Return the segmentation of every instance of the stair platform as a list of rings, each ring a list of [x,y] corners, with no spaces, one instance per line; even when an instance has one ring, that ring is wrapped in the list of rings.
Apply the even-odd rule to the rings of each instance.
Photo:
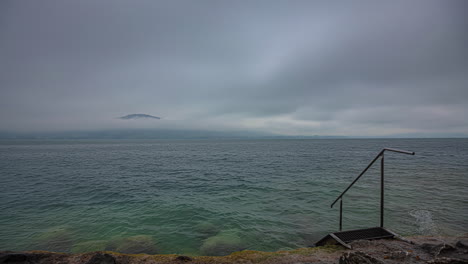
[[[372,227],[374,228],[361,229],[348,231],[344,231],[332,233],[329,234],[316,243],[316,246],[333,245],[342,245],[350,249],[352,248],[348,243],[358,240],[368,240],[385,239],[399,237],[398,235],[382,227]]]

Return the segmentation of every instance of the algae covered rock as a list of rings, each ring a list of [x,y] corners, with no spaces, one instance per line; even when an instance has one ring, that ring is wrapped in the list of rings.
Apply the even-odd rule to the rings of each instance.
[[[69,252],[73,245],[73,239],[72,241],[73,236],[71,231],[67,228],[62,226],[52,228],[48,229],[34,237],[32,240],[32,244],[31,248],[38,250],[43,250],[57,252]]]
[[[205,255],[216,256],[220,256],[227,255],[233,252],[238,251],[245,249],[245,247],[242,242],[242,240],[236,231],[222,231],[220,233],[205,240],[203,244],[200,249],[202,254]]]
[[[148,235],[138,235],[134,236],[120,238],[115,238],[108,243],[105,250],[118,252],[128,254],[138,254],[142,253],[151,254],[157,254],[158,252],[156,245],[152,237]]]
[[[103,240],[96,240],[94,241],[90,241],[82,242],[74,244],[71,250],[72,253],[84,253],[88,252],[101,251],[105,250],[107,243],[107,241]]]

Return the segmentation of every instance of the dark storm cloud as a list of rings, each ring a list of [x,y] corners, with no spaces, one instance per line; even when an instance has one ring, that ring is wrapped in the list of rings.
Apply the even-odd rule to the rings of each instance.
[[[0,126],[2,130],[86,129],[131,126],[170,127],[174,128],[251,129],[293,134],[387,135],[394,133],[455,133],[468,134],[468,96],[468,21],[466,13],[468,6],[465,1],[395,1],[383,3],[372,1],[355,1],[348,3],[309,1],[3,1],[0,5],[0,75],[1,99]],[[114,118],[132,113],[145,113],[164,117],[161,122],[148,124],[123,123]]]

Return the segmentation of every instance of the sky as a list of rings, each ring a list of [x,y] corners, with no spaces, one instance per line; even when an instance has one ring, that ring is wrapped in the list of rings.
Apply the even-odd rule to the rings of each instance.
[[[238,130],[294,135],[382,136],[394,135],[468,135],[468,1],[445,0],[385,1],[321,1],[275,0],[262,1],[192,0],[145,1],[141,0],[5,0],[0,2],[0,131],[57,131],[129,128],[150,128],[233,131]],[[116,117],[138,113],[159,116],[160,120],[121,120]]]

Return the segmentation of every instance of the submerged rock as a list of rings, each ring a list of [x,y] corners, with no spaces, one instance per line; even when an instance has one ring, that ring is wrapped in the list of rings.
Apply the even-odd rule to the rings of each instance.
[[[208,237],[216,235],[220,230],[219,227],[214,224],[210,222],[206,222],[206,221],[204,222],[199,222],[196,226],[195,224],[194,229],[196,232]]]
[[[83,253],[97,251],[101,251],[105,250],[107,243],[107,241],[103,240],[94,240],[96,241],[91,241],[81,242],[73,245],[72,249],[71,250],[72,253]]]
[[[112,240],[105,248],[105,250],[110,251],[114,251],[127,254],[138,254],[142,253],[151,254],[157,254],[158,252],[157,248],[152,237],[148,235],[138,235],[129,237],[121,238],[117,238]]]
[[[59,226],[60,227],[55,227],[47,230],[41,233],[31,240],[33,244],[32,248],[39,250],[44,250],[56,252],[70,252],[73,245],[72,232],[65,227]]]
[[[234,231],[221,231],[218,235],[210,237],[211,238],[206,239],[200,249],[203,255],[216,256],[220,256],[227,255],[233,252],[238,251],[245,249],[245,248],[239,235]]]

